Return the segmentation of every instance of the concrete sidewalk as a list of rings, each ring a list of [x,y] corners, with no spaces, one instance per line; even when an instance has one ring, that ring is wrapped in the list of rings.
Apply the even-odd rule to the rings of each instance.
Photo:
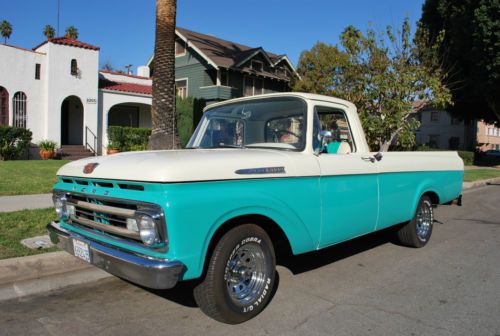
[[[52,194],[37,194],[33,195],[4,196],[0,197],[0,212],[4,212],[17,211],[27,209],[36,209],[53,207]]]

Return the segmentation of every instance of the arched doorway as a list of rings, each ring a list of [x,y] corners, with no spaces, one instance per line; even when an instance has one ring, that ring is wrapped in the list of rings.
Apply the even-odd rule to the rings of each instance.
[[[84,114],[82,101],[78,97],[74,96],[69,96],[62,102],[61,109],[61,145],[83,145],[83,112]]]
[[[5,88],[0,86],[0,125],[4,125],[8,126],[9,124],[9,96],[8,92]]]

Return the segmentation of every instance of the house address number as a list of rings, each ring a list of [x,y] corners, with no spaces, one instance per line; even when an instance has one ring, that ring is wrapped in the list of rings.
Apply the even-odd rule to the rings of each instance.
[[[95,98],[87,98],[86,100],[87,104],[95,104],[97,103],[97,99]]]

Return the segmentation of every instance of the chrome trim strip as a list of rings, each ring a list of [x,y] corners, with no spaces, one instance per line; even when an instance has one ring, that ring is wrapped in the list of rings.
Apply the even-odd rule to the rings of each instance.
[[[62,249],[74,256],[73,239],[77,239],[89,245],[90,263],[114,275],[128,280],[134,283],[147,287],[157,289],[165,289],[172,288],[182,277],[185,267],[181,262],[173,260],[161,259],[144,256],[130,252],[123,251],[98,242],[69,231],[60,226],[58,222],[52,222],[47,225],[47,229],[49,233],[51,241]]]
[[[137,232],[126,229],[116,226],[108,224],[104,224],[93,221],[85,218],[70,216],[70,221],[71,219],[70,225],[73,221],[77,223],[92,227],[109,233],[123,236],[129,238],[140,240],[140,236],[139,232]]]
[[[256,168],[240,169],[235,171],[236,174],[243,175],[264,174],[286,174],[285,167],[281,166],[279,167],[260,167]]]
[[[95,204],[83,201],[78,200],[76,203],[66,202],[69,204],[83,208],[89,210],[105,213],[120,216],[134,218],[137,211],[133,210],[115,207],[99,204]]]

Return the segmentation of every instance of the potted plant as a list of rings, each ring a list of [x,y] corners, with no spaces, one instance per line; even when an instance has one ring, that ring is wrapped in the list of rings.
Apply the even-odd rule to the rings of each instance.
[[[107,154],[109,155],[114,154],[120,152],[119,147],[120,146],[116,143],[110,142],[107,147]]]
[[[45,160],[52,159],[54,156],[55,150],[57,146],[57,142],[50,140],[45,139],[39,142],[38,145],[40,149],[40,156]]]

